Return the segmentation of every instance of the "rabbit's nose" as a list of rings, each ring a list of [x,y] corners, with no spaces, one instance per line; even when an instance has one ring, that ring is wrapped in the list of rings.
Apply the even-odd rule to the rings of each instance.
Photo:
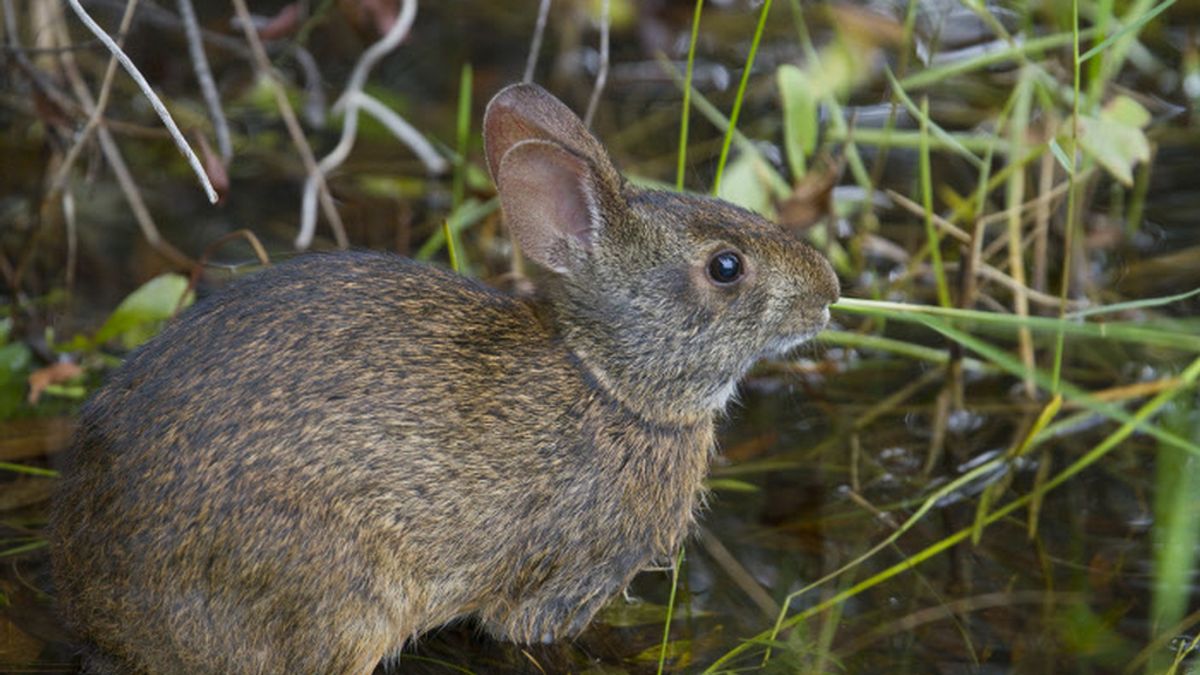
[[[820,270],[814,290],[815,294],[826,307],[838,301],[840,297],[840,282],[831,264],[822,257],[818,266]]]
[[[811,303],[825,309],[840,298],[840,282],[832,266],[825,257],[811,247],[806,247],[802,265],[799,270],[801,283],[806,287],[806,295]]]

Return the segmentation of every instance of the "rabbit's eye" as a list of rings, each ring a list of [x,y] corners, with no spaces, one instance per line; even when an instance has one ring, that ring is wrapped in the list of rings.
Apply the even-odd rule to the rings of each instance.
[[[740,256],[735,251],[725,250],[714,255],[710,260],[707,269],[710,279],[719,284],[730,284],[738,280],[744,274],[744,264]]]

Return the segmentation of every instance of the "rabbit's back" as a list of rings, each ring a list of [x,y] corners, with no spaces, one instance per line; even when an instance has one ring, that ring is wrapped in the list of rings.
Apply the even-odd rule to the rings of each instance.
[[[710,425],[683,434],[638,420],[593,386],[533,306],[434,268],[379,254],[334,254],[301,259],[241,282],[198,305],[130,359],[85,408],[53,524],[59,585],[72,623],[104,649],[155,670],[247,671],[261,655],[264,670],[320,671],[397,650],[407,638],[473,609],[503,637],[537,639],[581,609],[569,605],[549,614],[535,601],[521,615],[516,606],[545,593],[573,604],[606,597],[650,557],[674,546],[687,527],[707,459],[694,451],[710,442]],[[625,485],[631,474],[643,482],[668,467],[660,497]],[[595,569],[596,556],[615,553],[628,559],[618,571]],[[662,509],[662,516],[632,520],[630,510]],[[277,663],[280,654],[331,661]],[[199,663],[148,660],[202,654]],[[689,466],[658,466],[664,453]],[[329,626],[340,621],[351,628],[331,635]],[[664,528],[663,515],[679,522]]]

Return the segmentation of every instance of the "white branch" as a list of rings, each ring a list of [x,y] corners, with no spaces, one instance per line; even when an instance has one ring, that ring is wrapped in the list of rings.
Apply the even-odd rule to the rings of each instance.
[[[584,126],[590,128],[601,94],[605,86],[609,70],[609,32],[611,19],[610,14],[610,0],[603,0],[600,27],[600,49],[598,71],[592,94],[583,120]]]
[[[435,174],[442,174],[448,170],[449,164],[418,131],[396,113],[376,99],[364,93],[360,92],[351,99],[351,107],[360,107],[384,125],[399,140],[410,148],[424,164],[428,172]]]
[[[353,93],[361,92],[371,69],[385,56],[389,53],[406,37],[414,22],[417,10],[417,0],[405,0],[399,15],[387,33],[364,52],[356,64],[343,94],[332,108],[336,112],[347,104],[347,100]]]
[[[231,137],[228,125],[206,55],[192,0],[176,0],[195,73],[213,125],[220,155],[225,162],[229,162],[232,156],[232,148]]]
[[[363,110],[381,122],[394,135],[414,152],[430,172],[436,174],[446,172],[448,164],[421,134],[396,113],[362,91],[371,69],[406,37],[416,18],[417,0],[405,0],[398,17],[385,36],[366,50],[357,63],[345,90],[333,107],[335,111],[344,109],[345,113],[339,144],[317,164],[317,174],[310,175],[306,181],[302,198],[300,228],[294,243],[297,249],[304,249],[310,245],[315,232],[316,216],[317,179],[326,175],[347,160],[356,138],[359,111]]]
[[[119,61],[147,98],[169,132],[176,145],[183,154],[202,185],[211,203],[217,203],[218,196],[202,167],[199,159],[190,147],[163,104],[140,72],[128,57],[104,30],[90,17],[77,0],[66,0],[80,20],[106,47]]]
[[[538,14],[533,35],[531,39],[530,51],[527,58],[526,66],[523,78],[524,83],[532,83],[547,21],[548,13],[550,6],[550,0],[541,0]]]

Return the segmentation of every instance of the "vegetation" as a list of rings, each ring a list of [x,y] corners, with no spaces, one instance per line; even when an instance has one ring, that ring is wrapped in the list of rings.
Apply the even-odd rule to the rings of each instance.
[[[521,72],[533,39],[536,78],[585,109],[593,80],[603,80],[593,125],[634,181],[715,194],[780,220],[827,253],[844,281],[832,328],[793,360],[762,365],[749,380],[726,431],[703,528],[666,572],[641,574],[631,591],[641,602],[616,601],[577,642],[529,650],[484,641],[466,627],[433,635],[401,662],[416,669],[630,672],[907,672],[994,667],[1015,672],[1187,672],[1200,621],[1195,576],[1200,494],[1200,242],[1195,157],[1199,66],[1194,10],[1172,0],[1074,0],[1070,3],[896,2],[890,15],[841,3],[666,3],[662,9],[625,0],[553,3],[542,35],[531,13],[463,0],[445,7],[359,2],[282,5],[273,20],[229,28],[230,7],[200,8],[216,91],[204,103],[180,17],[152,3],[85,2],[146,73],[198,153],[223,205],[212,208],[133,85],[63,8],[3,8],[9,59],[0,98],[0,137],[9,171],[0,171],[0,264],[6,313],[0,324],[0,471],[0,577],[1,627],[21,637],[0,659],[55,664],[69,659],[68,638],[16,617],[50,608],[39,530],[70,412],[111,366],[199,292],[298,248],[392,248],[503,285],[521,284],[526,271],[506,240],[478,148],[479,104]],[[346,84],[336,104],[324,104],[322,81]]]

